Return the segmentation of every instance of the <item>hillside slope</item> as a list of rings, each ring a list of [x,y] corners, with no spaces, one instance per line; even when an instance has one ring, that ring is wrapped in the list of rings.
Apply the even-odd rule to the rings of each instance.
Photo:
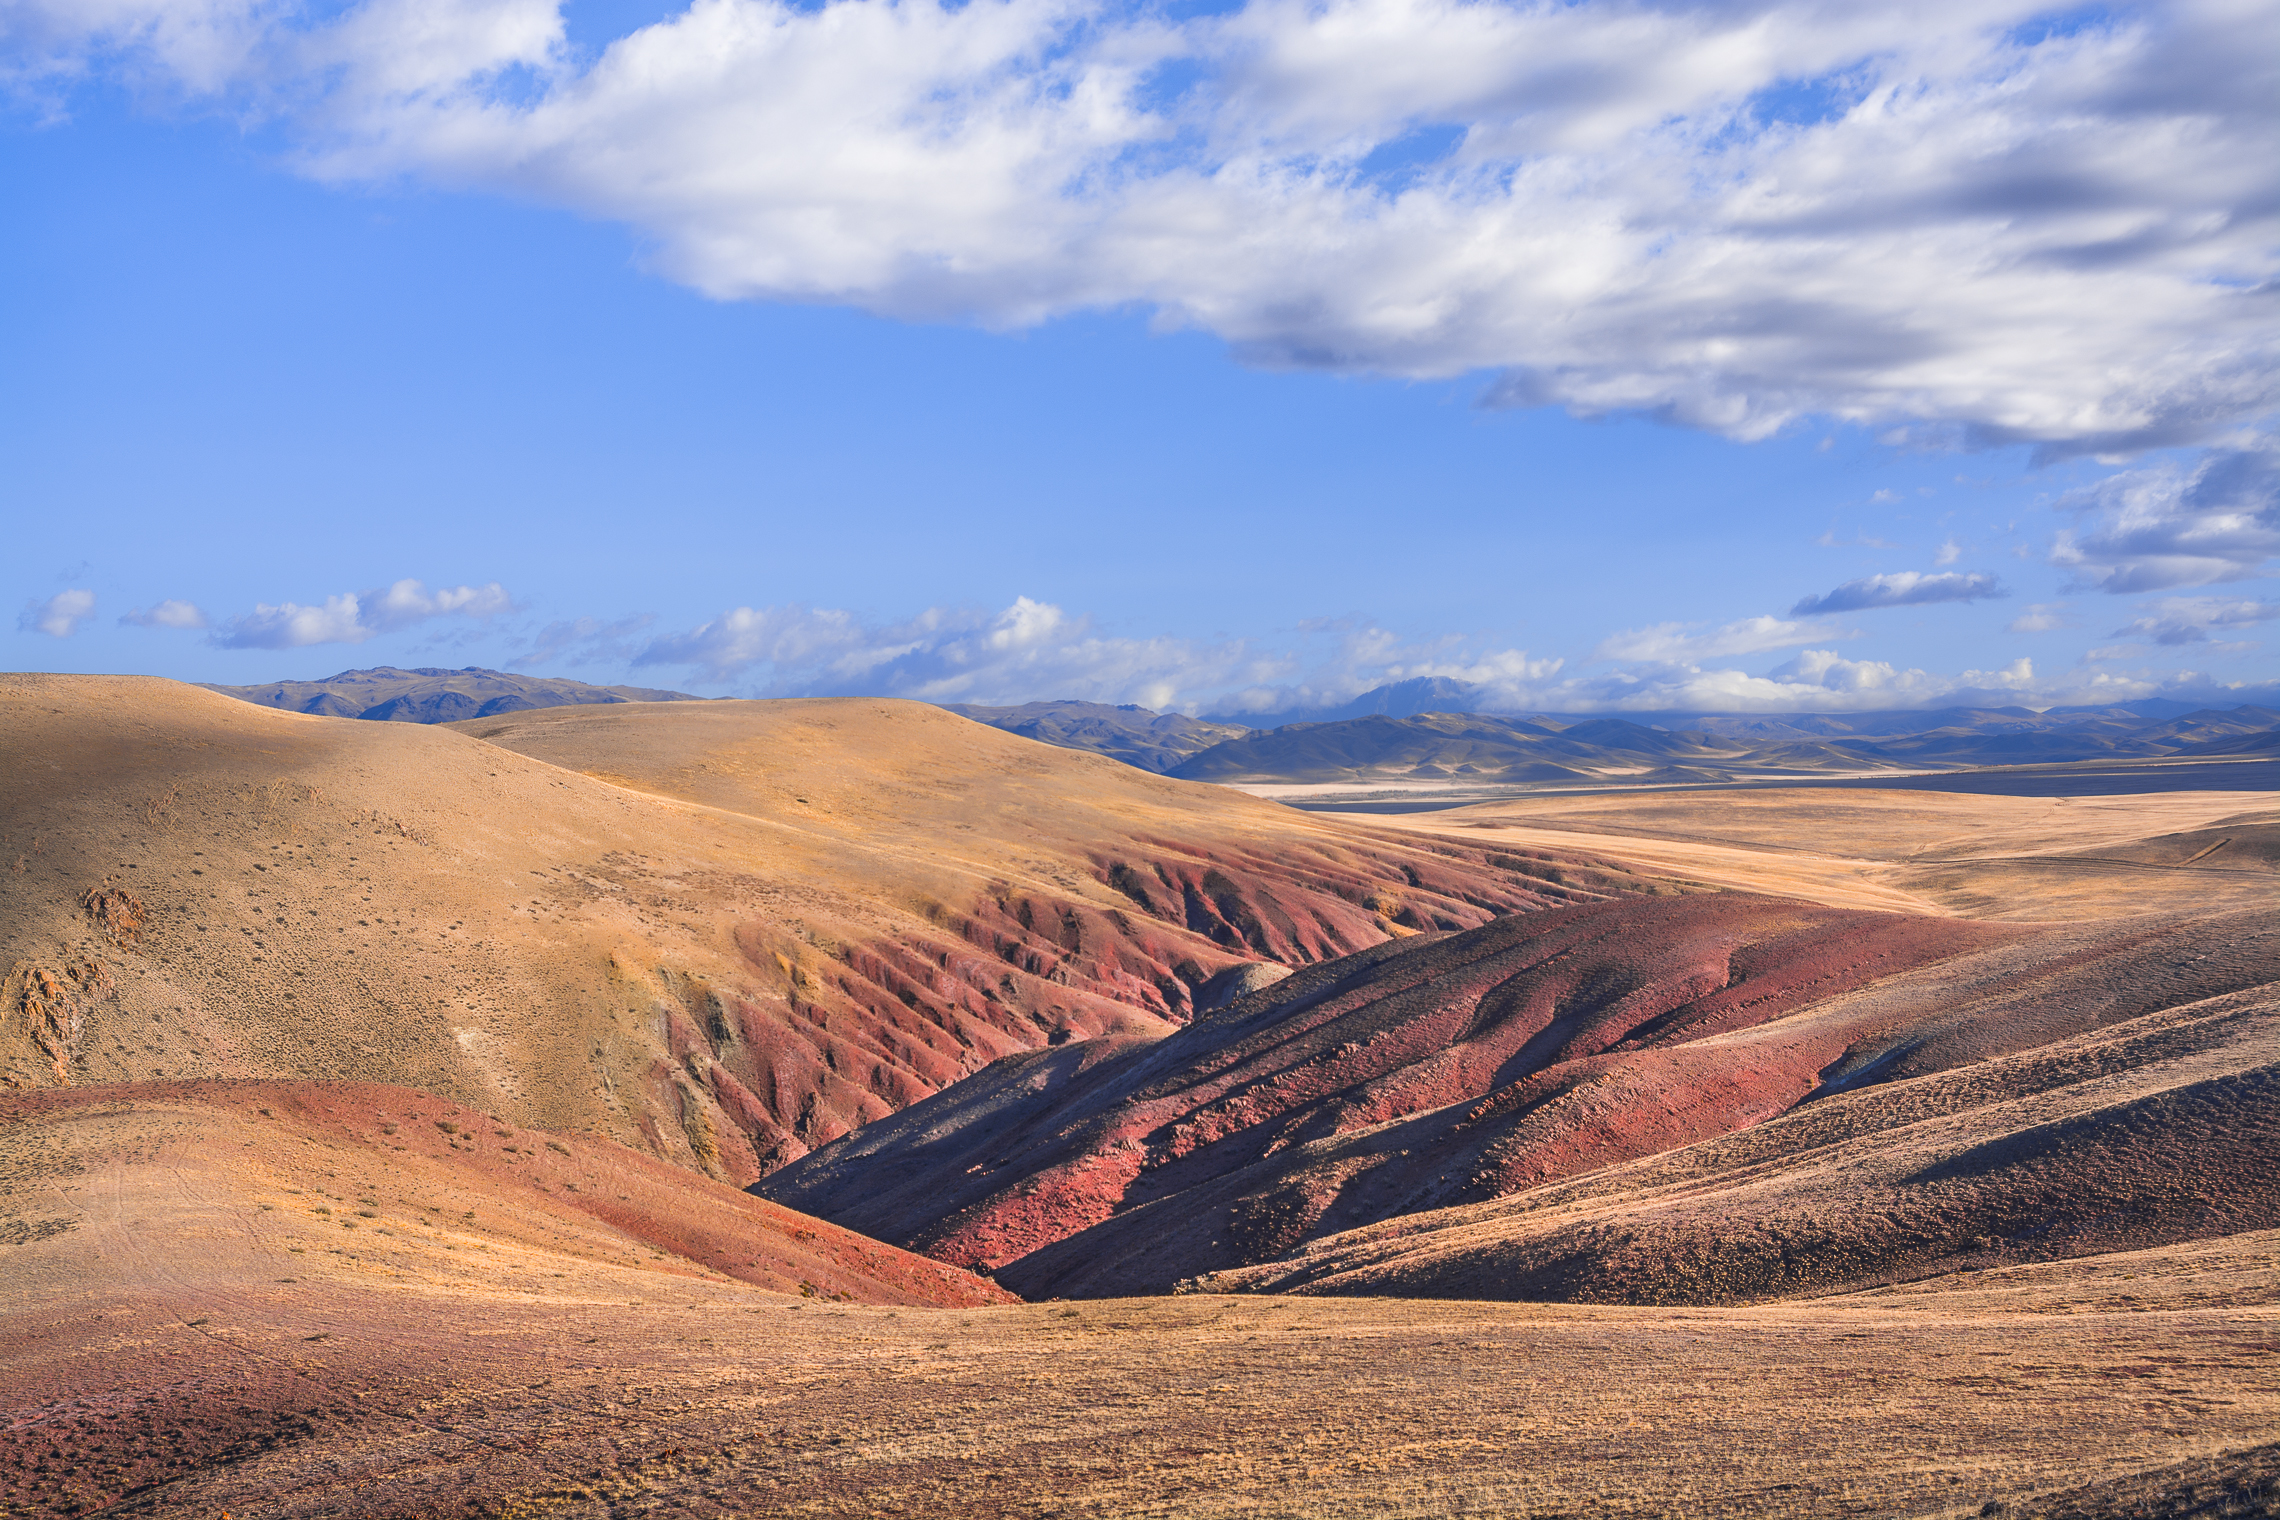
[[[1614,902],[1519,918],[1312,968],[1167,1037],[1131,1036],[1007,1059],[952,1089],[827,1147],[759,1184],[762,1194],[959,1264],[988,1268],[1026,1297],[1165,1291],[1183,1279],[1272,1263],[1342,1231],[1495,1200],[1734,1133],[1854,1090],[1968,1066],[2280,979],[2280,933],[2268,911],[2032,929],[1909,915],[1864,913],[1733,893],[1675,900]]]
[[[378,1084],[245,1080],[129,1083],[0,1093],[0,1211],[18,1248],[7,1264],[11,1291],[31,1292],[96,1271],[96,1261],[132,1242],[133,1271],[164,1283],[200,1278],[217,1294],[241,1293],[321,1253],[439,1286],[487,1280],[506,1272],[626,1272],[663,1278],[732,1280],[778,1293],[878,1304],[965,1306],[1012,1301],[1009,1294],[971,1275],[769,1203],[607,1140],[524,1128],[428,1094]]]
[[[1289,1260],[1213,1276],[1201,1284],[1219,1291],[1286,1291],[1642,1303],[1709,1303],[1814,1295],[2034,1261],[2135,1250],[2280,1226],[2280,984],[2150,1013],[2003,1057],[1828,1098],[1745,1131],[1488,1203],[1420,1214],[1312,1242]]]
[[[1476,850],[1385,835],[1026,742],[915,703],[621,703],[485,720],[496,743],[445,726],[352,722],[271,711],[176,683],[130,678],[0,677],[0,1077],[17,1086],[195,1076],[353,1078],[420,1088],[552,1129],[594,1130],[737,1183],[1014,1051],[1120,1031],[1166,1032],[1217,972],[1263,959],[1302,964],[1400,936],[1653,885],[1536,852]]]

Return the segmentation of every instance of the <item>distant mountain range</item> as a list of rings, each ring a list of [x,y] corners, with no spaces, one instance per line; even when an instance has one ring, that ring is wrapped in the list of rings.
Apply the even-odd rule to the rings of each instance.
[[[2266,753],[2280,733],[2280,710],[2246,706],[2227,711],[2199,710],[2158,722],[2121,709],[2039,715],[2027,709],[1954,709],[1903,715],[1875,714],[1836,719],[1703,718],[1677,730],[1614,718],[1507,718],[1476,714],[1440,714],[1295,725],[1249,734],[1200,752],[1167,772],[1177,777],[1226,783],[1369,783],[1401,781],[1549,784],[1676,784],[2111,760]],[[1824,737],[1810,728],[1824,722],[1854,728],[1850,735]]]
[[[1237,785],[1673,785],[2112,760],[2245,757],[2280,753],[2280,710],[2253,705],[2218,711],[2167,699],[2036,712],[2024,707],[1899,710],[1837,714],[1492,715],[1475,711],[1482,689],[1445,678],[1417,678],[1377,688],[1337,707],[1273,714],[1277,726],[1070,700],[1007,706],[949,705],[947,711],[1049,745],[1102,754],[1155,774]],[[514,675],[494,670],[374,667],[314,681],[209,688],[260,705],[328,716],[434,724],[563,705],[703,700],[683,692]]]
[[[1288,709],[1269,714],[1208,715],[1203,721],[1246,728],[1277,727],[1298,723],[1333,723],[1374,716],[1404,718],[1433,713],[1466,713],[1478,711],[1487,694],[1484,687],[1444,677],[1419,677],[1384,685],[1365,692],[1350,701],[1333,707]]]
[[[1250,732],[1245,725],[1156,712],[1137,706],[1117,706],[1064,699],[1002,708],[953,703],[947,710],[1010,733],[1063,747],[1105,754],[1143,770],[1163,773],[1203,750]]]
[[[1415,782],[1467,785],[1676,784],[1944,770],[2075,761],[2243,756],[2280,752],[2280,710],[2250,705],[2222,711],[2164,699],[2036,712],[2024,707],[1903,710],[1840,714],[1654,714],[1654,720],[1577,715],[1492,715],[1432,702],[1471,703],[1480,693],[1464,683],[1431,677],[1383,686],[1320,716],[1267,727],[1071,701],[1036,703],[1017,708],[956,707],[953,711],[1042,742],[1092,751],[1178,778],[1247,785]]]
[[[525,677],[477,667],[460,669],[379,667],[342,672],[319,681],[270,683],[256,686],[210,685],[209,689],[262,706],[312,714],[372,720],[437,724],[539,708],[609,703],[704,700],[682,692],[624,686],[597,686],[569,679]]]

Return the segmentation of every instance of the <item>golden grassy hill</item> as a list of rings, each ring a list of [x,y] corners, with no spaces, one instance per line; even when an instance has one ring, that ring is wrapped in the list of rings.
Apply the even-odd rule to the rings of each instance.
[[[456,730],[292,715],[154,678],[0,676],[0,1079],[17,1086],[191,1077],[355,1078],[432,1091],[524,1123],[610,1136],[739,1184],[1014,1051],[1107,1033],[1165,1031],[1215,972],[1262,958],[1303,964],[1422,929],[1470,927],[1498,914],[1653,886],[1543,851],[1469,849],[1304,814],[1018,739],[919,704],[868,702],[630,704],[541,712]]]

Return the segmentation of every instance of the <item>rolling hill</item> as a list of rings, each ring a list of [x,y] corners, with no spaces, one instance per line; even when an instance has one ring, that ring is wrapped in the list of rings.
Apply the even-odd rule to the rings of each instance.
[[[2140,1124],[2130,1103],[2164,1104],[2175,1041],[2213,1040],[2231,1053],[2199,1076],[2219,1085],[2149,1128],[2138,1161],[2200,1144],[2212,1170],[2176,1187],[2084,1161],[2056,1179],[2004,1174],[1973,1214],[1945,1194],[1873,1195],[1822,1210],[1829,1258],[1794,1279],[1672,1268],[1653,1291],[1705,1302],[1886,1278],[1969,1250],[1926,1221],[1981,1216],[2014,1260],[2233,1232],[2280,1224],[2280,1178],[2243,1161],[2268,1144],[2264,1064],[2279,1060],[2280,932],[2268,907],[2032,926],[1838,909],[1736,892],[1671,900],[1625,900],[1512,919],[1313,967],[1168,1036],[1130,1035],[1013,1058],[815,1153],[758,1185],[764,1195],[959,1264],[986,1269],[1026,1296],[1114,1296],[1202,1279],[1312,1287],[1342,1240],[1405,1240],[1432,1221],[1555,1217],[1568,1179],[1607,1175],[1616,1207],[1647,1207],[1622,1177],[1661,1177],[1646,1158],[1686,1156],[1778,1123],[1818,1136],[1819,1117],[1911,1103],[1891,1093],[1982,1092],[1978,1099],[1925,1097],[1932,1110],[1988,1109],[1959,1143],[2054,1153],[2027,1133],[2059,1111],[2090,1127]],[[1352,1290],[1557,1298],[1609,1291],[1591,1273],[1490,1250],[1438,1274],[1374,1273]],[[2056,1062],[2066,1081],[1987,1076],[2005,1061]],[[1908,1156],[1917,1134],[1863,1143]],[[1933,1143],[1900,1179],[1949,1155]],[[2118,1234],[2094,1223],[2118,1212],[2138,1222]],[[2013,1228],[2039,1205],[2046,1228]]]
[[[620,703],[508,713],[447,727],[293,715],[156,680],[0,676],[0,1369],[0,1507],[14,1514],[258,1517],[726,1514],[1997,1514],[2075,1519],[2258,1512],[2280,1473],[2271,1317],[2280,1301],[2278,797],[2241,793],[2039,799],[1817,789],[1544,797],[1369,823],[1298,813],[896,702]]]
[[[0,677],[0,966],[7,969],[0,1077],[15,1086],[212,1077],[361,1079],[420,1089],[549,1129],[595,1132],[738,1184],[1014,1051],[1123,1031],[1168,1031],[1215,976],[1265,959],[1297,966],[1410,934],[1474,926],[1500,913],[1664,888],[1563,852],[1469,849],[1341,824],[1011,737],[921,704],[869,702],[615,704],[545,709],[454,727],[350,721],[274,711],[175,683],[134,678]]]

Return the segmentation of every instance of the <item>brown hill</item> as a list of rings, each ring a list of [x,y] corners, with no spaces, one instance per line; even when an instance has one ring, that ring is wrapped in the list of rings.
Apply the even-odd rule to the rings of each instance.
[[[1450,847],[1326,820],[1017,739],[919,704],[872,702],[611,704],[485,720],[479,731],[302,717],[154,679],[0,677],[0,1076],[14,1086],[210,1076],[377,1079],[444,1095],[532,1124],[606,1134],[737,1183],[1014,1051],[1116,1031],[1166,1031],[1215,973],[1261,958],[1300,964],[1422,930],[1472,926],[1502,913],[1652,888],[1649,882],[1530,852]]]
[[[379,1084],[252,1081],[136,1082],[0,1094],[0,1212],[17,1247],[54,1241],[53,1248],[11,1256],[9,1283],[20,1292],[85,1271],[92,1258],[126,1251],[147,1281],[201,1280],[225,1295],[331,1255],[366,1273],[443,1285],[496,1282],[502,1273],[632,1272],[664,1279],[733,1280],[779,1293],[879,1304],[958,1306],[1012,1301],[1010,1295],[976,1277],[769,1203],[610,1141],[524,1128],[434,1096]],[[84,1177],[116,1177],[93,1209]]]
[[[1509,1197],[1829,1105],[1837,1094],[1959,1068],[2280,979],[2280,942],[2267,911],[2036,929],[1836,909],[1738,894],[1599,904],[1520,918],[1309,969],[1165,1038],[1136,1035],[1014,1058],[810,1156],[761,1183],[762,1194],[962,1265],[985,1267],[1027,1297],[1162,1292],[1183,1279],[1274,1262],[1338,1232]],[[1535,1277],[1472,1279],[1471,1294],[1562,1297]],[[2280,1178],[2250,1183],[2280,1205]]]

